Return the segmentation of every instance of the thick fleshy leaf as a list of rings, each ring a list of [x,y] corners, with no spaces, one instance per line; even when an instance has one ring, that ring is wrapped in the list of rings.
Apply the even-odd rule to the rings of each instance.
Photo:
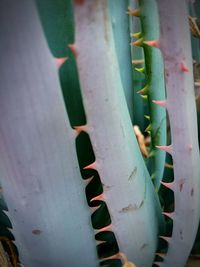
[[[36,9],[35,2],[31,0],[14,1],[10,0],[1,0],[0,5],[0,22],[1,26],[0,39],[0,49],[1,53],[0,62],[1,67],[0,78],[0,172],[4,196],[8,206],[10,219],[13,226],[13,233],[15,237],[21,263],[25,266],[38,267],[97,266],[97,258],[93,233],[90,220],[90,213],[88,208],[84,191],[84,184],[79,171],[75,148],[75,138],[74,133],[69,124],[59,83],[57,68],[54,59],[48,49]]]
[[[133,92],[134,94],[133,85],[133,80],[131,60],[131,48],[130,43],[131,39],[130,36],[129,21],[129,17],[127,13],[128,7],[128,0],[120,1],[116,4],[116,0],[109,0],[109,7],[111,18],[114,37],[114,42],[115,44],[119,67],[122,84],[124,90],[127,103],[129,111],[132,121],[134,121],[133,116]]]
[[[197,231],[200,214],[200,162],[198,141],[197,124],[192,67],[192,60],[190,36],[186,1],[178,0],[175,1],[171,0],[167,1],[157,0],[161,26],[160,48],[163,54],[166,76],[167,102],[167,108],[169,115],[173,148],[173,154],[172,152],[174,171],[174,180],[173,185],[175,210],[174,211],[172,236],[168,248],[167,254],[160,266],[167,267],[184,267],[191,250]]]
[[[150,128],[151,142],[151,154],[153,151],[153,156],[149,158],[149,167],[150,171],[154,177],[154,183],[157,190],[160,186],[160,181],[162,180],[163,176],[165,161],[165,152],[160,150],[156,149],[156,145],[165,145],[166,143],[167,128],[166,125],[166,110],[159,106],[152,103],[152,100],[161,100],[166,98],[165,93],[164,68],[162,56],[160,51],[154,47],[151,47],[147,45],[143,45],[144,54],[145,62],[145,66],[147,81],[146,81],[148,88],[147,92],[149,104],[150,122],[151,130]],[[141,0],[139,2],[141,25],[142,31],[142,35],[145,41],[152,40],[157,40],[159,37],[159,21],[157,8],[155,0]]]
[[[132,61],[133,81],[133,92],[134,90],[133,102],[134,124],[139,126],[142,132],[144,132],[148,124],[148,122],[144,117],[144,116],[149,114],[148,108],[148,104],[137,92],[142,89],[145,85],[145,77],[144,73],[137,72],[137,68],[144,68],[144,55],[142,47],[140,47],[132,45],[131,48]],[[130,16],[129,22],[130,24],[130,28],[131,34],[141,32],[141,25],[139,17],[134,16]],[[136,0],[129,0],[129,6],[131,10],[137,10],[138,8],[138,1]],[[132,40],[133,42],[133,37]]]
[[[159,218],[161,210],[149,176],[140,152],[133,132],[132,125],[127,106],[121,82],[120,74],[116,55],[112,29],[107,0],[98,0],[96,1],[79,1],[75,6],[75,18],[76,32],[75,39],[77,50],[77,62],[83,99],[87,121],[87,131],[90,137],[95,156],[95,164],[89,167],[97,169],[104,188],[102,196],[108,208],[112,222],[110,226],[117,240],[120,251],[126,254],[129,260],[139,266],[149,267],[153,261],[155,251],[157,244],[157,237],[159,229]]]

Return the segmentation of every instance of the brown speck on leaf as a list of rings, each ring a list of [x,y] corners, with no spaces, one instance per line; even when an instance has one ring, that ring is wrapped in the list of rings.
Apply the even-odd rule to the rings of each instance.
[[[141,247],[140,249],[142,250],[143,249],[147,247],[148,246],[145,242]]]
[[[183,187],[183,183],[180,183],[179,187],[180,189],[180,193],[182,191]]]
[[[129,176],[128,181],[129,179],[129,181],[133,179],[137,172],[137,167],[135,167]]]
[[[144,203],[144,200],[142,200],[138,208],[141,208]]]
[[[34,229],[33,231],[32,229],[32,233],[35,235],[40,235],[42,231],[38,229]]]
[[[182,191],[184,183],[185,183],[185,179],[181,179],[179,183],[179,185],[180,193]]]
[[[127,206],[123,208],[118,212],[122,213],[125,213],[131,211],[137,210],[137,209],[141,208],[144,203],[144,201],[143,199],[139,205],[133,204],[135,205],[130,204]]]
[[[135,208],[132,204],[129,204],[129,205],[121,209],[120,212],[123,213],[136,209]]]
[[[194,194],[194,188],[192,188],[191,191],[190,195],[191,194],[192,197]]]
[[[183,239],[183,233],[181,229],[180,231],[180,237],[182,241]]]

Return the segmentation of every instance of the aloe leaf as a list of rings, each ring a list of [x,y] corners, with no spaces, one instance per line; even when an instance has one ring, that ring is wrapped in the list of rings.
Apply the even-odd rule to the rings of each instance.
[[[172,141],[172,147],[169,147],[172,154],[174,169],[174,183],[164,185],[171,188],[174,192],[174,212],[168,215],[173,219],[173,226],[172,235],[168,240],[168,251],[163,262],[159,263],[159,266],[164,266],[181,267],[185,266],[186,262],[191,250],[197,231],[200,213],[200,178],[200,163],[198,140],[196,111],[193,84],[192,61],[190,35],[188,21],[188,17],[186,1],[178,0],[175,1],[171,0],[167,1],[157,0],[160,19],[161,35],[159,43],[160,48],[163,54],[165,67],[167,96],[166,105],[169,116],[170,122]]]
[[[159,145],[166,145],[166,111],[161,107],[155,104],[151,101],[156,100],[165,99],[165,90],[164,71],[164,67],[161,53],[158,49],[149,46],[142,42],[143,51],[144,50],[146,82],[145,89],[141,91],[141,95],[147,95],[148,97],[150,120],[149,125],[146,131],[150,131],[151,141],[151,148],[149,161],[150,165],[151,172],[155,187],[158,190],[160,186],[160,182],[163,176],[165,161],[165,152],[157,149],[156,146]],[[156,3],[154,0],[147,1],[141,0],[139,3],[139,8],[140,12],[139,17],[141,21],[141,35],[144,41],[153,40],[157,40],[159,37],[159,21]]]
[[[132,66],[133,76],[133,89],[134,93],[133,102],[134,124],[139,126],[143,134],[145,130],[148,125],[149,121],[145,119],[145,115],[149,116],[148,105],[145,100],[144,102],[140,94],[136,93],[145,85],[145,74],[138,70],[142,70],[144,67],[144,57],[143,48],[138,46],[131,45]],[[141,32],[141,24],[139,18],[135,16],[130,15],[129,18],[130,29],[132,38],[132,42],[134,37],[132,35],[133,33],[137,33]],[[133,10],[138,9],[138,1],[136,0],[129,0],[129,10]]]
[[[114,36],[114,40],[118,61],[121,79],[129,111],[132,120],[133,122],[133,92],[134,94],[133,87],[133,76],[131,75],[132,71],[131,58],[131,48],[130,44],[131,38],[130,39],[129,18],[127,13],[128,5],[128,0],[121,1],[117,1],[117,5],[115,0],[109,0],[109,7],[112,24],[113,32]]]
[[[84,112],[83,105],[80,93],[80,88],[76,64],[76,62],[74,59],[73,54],[69,46],[74,42],[74,25],[73,6],[71,0],[47,0],[39,1],[41,0],[36,0],[37,7],[40,17],[43,28],[47,41],[48,45],[53,56],[59,60],[63,60],[67,59],[62,65],[59,70],[59,74],[60,82],[66,107],[68,114],[71,126],[78,125],[85,123],[85,116]]]
[[[75,266],[97,266],[97,257],[94,238],[90,220],[90,214],[84,191],[85,187],[80,174],[75,149],[75,135],[69,124],[59,84],[56,64],[48,49],[41,26],[34,1],[30,0],[13,1],[9,0],[2,0],[0,4],[1,41],[0,46],[1,55],[0,62],[2,68],[0,74],[0,155],[1,181],[5,198],[9,211],[9,217],[12,223],[15,240],[19,253],[19,259],[24,266],[36,267]]]
[[[111,23],[107,0],[99,0],[95,1],[76,1],[75,6],[75,29],[76,55],[84,106],[88,123],[81,128],[89,134],[95,155],[95,161],[88,168],[97,170],[100,176],[103,187],[103,193],[98,197],[104,200],[108,207],[112,222],[110,226],[117,240],[120,251],[126,254],[129,260],[133,262],[139,267],[146,266],[150,266],[153,260],[156,247],[159,228],[159,220],[161,216],[161,211],[159,203],[139,149],[133,130],[122,86],[117,57],[115,53],[115,48]]]
[[[70,52],[68,45],[69,44],[74,42],[74,26],[73,9],[72,0],[35,0],[42,24],[45,31],[45,35],[50,49],[52,53],[55,57],[62,57],[67,56]]]

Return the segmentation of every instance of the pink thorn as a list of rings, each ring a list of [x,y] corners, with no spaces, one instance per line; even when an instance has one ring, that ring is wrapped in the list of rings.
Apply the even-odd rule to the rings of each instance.
[[[109,257],[103,258],[103,260],[108,260],[115,259],[119,259],[120,257],[120,253],[119,252]]]
[[[97,164],[96,161],[94,162],[93,163],[88,165],[83,168],[84,169],[96,169],[97,168]]]
[[[85,182],[86,186],[89,184],[94,177],[93,175],[92,177],[89,177],[89,178],[82,180]]]
[[[104,201],[105,199],[104,194],[103,193],[91,199],[90,201],[96,201],[94,200]]]
[[[167,153],[172,154],[173,151],[172,146],[173,145],[168,145],[170,146],[154,146],[157,148],[167,152]]]
[[[106,241],[100,240],[96,240],[97,245],[104,244],[106,243]]]
[[[94,207],[90,207],[90,208],[92,212],[92,214],[97,210],[98,210],[101,205],[102,204],[99,205]]]
[[[108,231],[112,231],[112,225],[111,224],[109,225],[99,229],[94,229],[98,232],[103,232]]]
[[[71,50],[75,58],[77,57],[77,50],[75,42],[74,44],[69,44],[68,46]]]
[[[62,58],[55,58],[57,67],[60,68],[65,62],[68,58],[69,57],[64,57]]]
[[[155,261],[154,260],[153,265],[157,265],[158,267],[162,266],[161,265],[160,266],[161,262]]]
[[[174,213],[172,212],[162,212],[162,214],[170,218],[171,219],[173,219],[174,215]]]
[[[182,62],[180,66],[181,73],[182,72],[189,72],[189,68]]]
[[[175,184],[173,183],[175,182],[165,182],[161,181],[161,184],[167,188],[171,189],[172,190]]]
[[[153,40],[149,41],[143,41],[143,43],[149,46],[159,48],[160,47],[160,43],[159,40]]]
[[[167,106],[167,101],[165,100],[152,100],[153,103],[160,106],[165,107]]]
[[[156,252],[155,254],[160,257],[163,258],[166,256],[166,255],[167,254],[163,253]]]
[[[86,132],[87,134],[88,130],[88,126],[86,125],[83,125],[79,126],[75,126],[74,129],[76,132],[78,136],[81,132]]]
[[[143,38],[141,38],[131,43],[131,45],[136,46],[142,46],[143,42]]]
[[[169,243],[171,239],[171,237],[163,236],[159,236],[159,237]]]

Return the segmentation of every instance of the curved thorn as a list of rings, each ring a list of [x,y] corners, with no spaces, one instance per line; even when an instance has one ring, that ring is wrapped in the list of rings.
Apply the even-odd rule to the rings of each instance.
[[[156,252],[155,255],[160,257],[163,258],[166,256],[166,253],[164,253]]]
[[[168,145],[170,146],[154,146],[157,148],[167,152],[167,153],[172,154],[173,152],[173,150],[172,145]]]
[[[142,33],[141,32],[137,32],[135,33],[131,33],[131,37],[137,38],[141,38],[142,37]]]
[[[162,266],[161,265],[160,266],[161,262],[155,261],[154,260],[153,265],[157,265],[158,267]]]
[[[154,172],[151,176],[151,179],[154,180],[155,180],[156,176]]]
[[[86,125],[83,125],[79,126],[75,126],[73,127],[77,135],[78,135],[82,132],[84,132],[88,133],[88,126]]]
[[[171,239],[171,237],[164,236],[160,236],[158,237],[164,240],[169,243]]]
[[[186,66],[187,65],[182,62],[180,66],[181,73],[182,72],[189,72],[189,68]]]
[[[153,40],[149,41],[143,41],[143,43],[149,46],[159,48],[160,47],[160,43],[159,40]]]
[[[69,44],[68,46],[71,50],[75,58],[77,57],[77,50],[75,42],[74,44]]]
[[[101,232],[112,231],[112,226],[110,223],[109,225],[99,229],[94,229],[96,233],[97,231],[98,233]]]
[[[145,68],[143,67],[139,68],[135,68],[135,71],[142,73],[145,73]]]
[[[86,179],[83,179],[83,181],[84,181],[86,186],[89,184],[94,177],[95,176],[92,176]]]
[[[104,194],[103,193],[97,196],[92,198],[90,201],[91,202],[96,200],[103,201],[105,200]]]
[[[144,100],[148,100],[148,95],[145,95],[139,94]]]
[[[55,58],[56,64],[59,69],[64,63],[65,63],[68,58],[69,57],[65,57],[61,58]]]
[[[141,14],[140,9],[133,9],[130,7],[128,7],[128,9],[127,14],[133,16],[139,17]]]
[[[153,103],[160,106],[165,107],[167,107],[167,101],[165,100],[152,100]]]
[[[149,86],[148,83],[145,87],[138,91],[136,92],[139,94],[143,95],[147,95],[149,91]]]
[[[166,163],[165,162],[165,167],[171,169],[173,169],[174,168],[172,164]]]
[[[152,129],[152,125],[150,124],[146,127],[145,132],[150,133]]]
[[[130,43],[131,45],[136,46],[142,46],[143,44],[143,38],[141,38],[136,41]]]
[[[148,115],[144,115],[145,118],[150,121],[150,116]]]
[[[173,220],[174,216],[174,212],[162,212],[162,214],[169,218]]]
[[[92,214],[100,208],[101,204],[100,204],[96,206],[89,206],[92,212]]]
[[[93,163],[88,165],[83,168],[84,169],[97,169],[97,165],[96,161],[94,162]]]
[[[172,190],[173,189],[175,185],[174,182],[165,182],[161,181],[160,183],[167,188]]]
[[[144,60],[142,59],[133,59],[132,62],[132,64],[136,65],[139,64],[143,64],[144,62]]]
[[[107,241],[101,240],[96,240],[97,245],[99,245],[107,243]]]

